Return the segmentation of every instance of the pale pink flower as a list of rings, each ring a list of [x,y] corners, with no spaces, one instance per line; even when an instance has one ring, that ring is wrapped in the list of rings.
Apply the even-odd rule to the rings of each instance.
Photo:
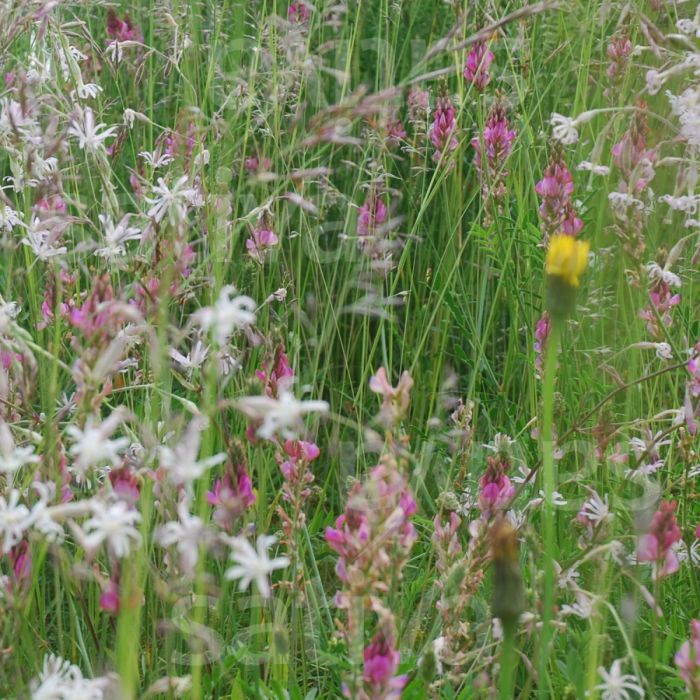
[[[694,698],[700,697],[700,621],[692,619],[691,624],[691,638],[683,643],[674,658],[679,674],[685,683],[689,693]]]
[[[662,501],[652,520],[648,532],[639,538],[637,549],[637,559],[641,562],[651,562],[655,564],[654,576],[658,579],[674,573],[679,569],[679,561],[677,555],[672,546],[681,540],[681,533],[677,523],[675,514],[676,502]]]
[[[392,428],[404,415],[408,408],[410,397],[410,391],[414,383],[408,371],[403,372],[397,386],[392,388],[385,368],[381,367],[369,380],[369,388],[374,392],[381,395],[383,399],[379,417],[380,422],[387,428]]]
[[[264,262],[266,252],[278,244],[279,240],[275,233],[265,226],[254,228],[250,238],[246,240],[246,246],[248,253],[252,259],[261,264]]]

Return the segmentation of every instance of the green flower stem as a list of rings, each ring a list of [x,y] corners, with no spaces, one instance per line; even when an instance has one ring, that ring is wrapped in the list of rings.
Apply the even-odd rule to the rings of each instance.
[[[554,563],[557,557],[557,547],[553,498],[555,487],[553,431],[553,411],[558,351],[560,336],[560,320],[552,316],[552,325],[547,345],[544,378],[542,424],[543,468],[542,472],[544,496],[544,591],[542,617],[543,626],[539,656],[539,676],[538,681],[540,698],[548,697],[547,684],[548,663],[550,655],[549,647],[552,637],[552,623],[554,599],[555,575]]]
[[[514,694],[514,690],[517,667],[517,662],[515,648],[515,642],[516,626],[512,624],[504,625],[504,637],[501,652],[500,664],[499,693],[500,700],[512,700]]]

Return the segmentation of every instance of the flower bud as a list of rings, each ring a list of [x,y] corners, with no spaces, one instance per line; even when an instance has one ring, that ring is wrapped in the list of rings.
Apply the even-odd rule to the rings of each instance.
[[[567,317],[575,308],[576,292],[580,282],[580,277],[586,270],[590,245],[588,241],[580,241],[572,236],[557,234],[551,238],[545,261],[545,271],[547,275],[547,308],[553,317]]]
[[[499,518],[493,525],[489,533],[491,546],[491,552],[493,563],[493,588],[492,611],[493,616],[500,619],[506,632],[514,628],[525,606],[523,586],[519,564],[517,532],[510,522],[503,518]]]

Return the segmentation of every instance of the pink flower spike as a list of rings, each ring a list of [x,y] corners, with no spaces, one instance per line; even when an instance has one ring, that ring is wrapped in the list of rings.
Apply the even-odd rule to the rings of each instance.
[[[110,580],[100,597],[99,602],[100,609],[112,615],[118,615],[120,608],[120,599],[118,583],[114,580]]]
[[[494,53],[488,48],[486,42],[477,42],[472,48],[468,55],[464,72],[464,77],[475,86],[474,87],[481,91],[490,83],[491,79],[489,68],[495,57]]]

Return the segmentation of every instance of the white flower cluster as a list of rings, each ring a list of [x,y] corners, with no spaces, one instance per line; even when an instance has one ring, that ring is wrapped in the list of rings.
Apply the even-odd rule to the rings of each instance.
[[[84,677],[79,667],[56,655],[50,654],[45,657],[42,670],[38,676],[32,681],[30,688],[32,700],[101,700],[105,695],[105,691],[110,684],[108,679],[104,677],[92,679],[88,679]]]
[[[680,125],[680,136],[691,146],[697,148],[700,144],[700,86],[686,88],[680,95],[674,95],[669,92],[667,93],[671,106],[672,113],[677,117]]]

